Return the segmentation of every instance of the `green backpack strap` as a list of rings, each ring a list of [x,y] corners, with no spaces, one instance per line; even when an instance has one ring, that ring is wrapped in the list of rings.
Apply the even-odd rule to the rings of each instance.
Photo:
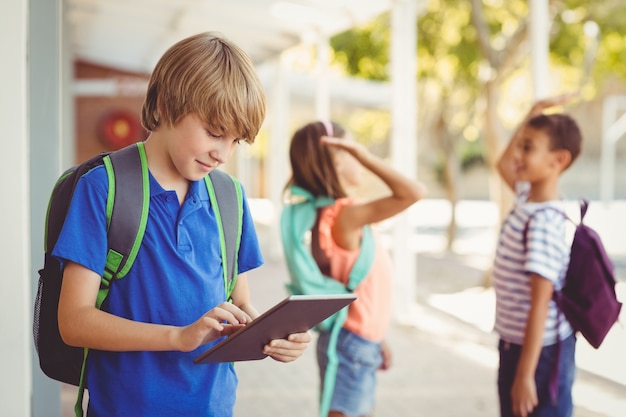
[[[339,359],[336,350],[339,334],[348,316],[348,307],[345,307],[334,315],[330,324],[330,335],[326,354],[327,356],[327,363],[324,378],[323,389],[320,401],[320,417],[326,417],[330,410],[330,404],[334,390],[339,363]],[[371,268],[375,251],[375,243],[373,233],[370,226],[364,226],[362,233],[361,248],[358,256],[351,270],[346,288],[350,292],[354,291],[368,274]]]
[[[107,296],[113,279],[121,279],[127,274],[135,260],[144,235],[147,223],[150,194],[148,166],[143,142],[139,142],[109,154],[102,159],[107,173],[109,183],[106,208],[108,249],[104,273],[95,306],[99,309]],[[76,417],[83,417],[82,405],[85,387],[85,371],[88,349],[84,348],[84,352],[77,399],[74,409]]]
[[[340,294],[354,291],[368,274],[371,268],[375,253],[375,240],[370,226],[363,227],[360,251],[350,272],[347,285],[322,274],[305,241],[305,236],[312,228],[316,219],[318,208],[325,207],[333,204],[335,200],[325,197],[315,197],[305,190],[297,186],[291,186],[289,190],[292,196],[297,202],[285,206],[281,215],[281,234],[285,258],[291,279],[286,288],[293,294]],[[324,321],[318,328],[326,329],[330,334],[327,352],[327,362],[320,402],[320,416],[324,417],[328,414],[336,380],[336,376],[339,362],[336,351],[336,347],[339,333],[347,317],[349,307],[346,307]]]
[[[234,288],[238,274],[237,262],[242,230],[243,212],[243,201],[242,190],[240,182],[230,175],[218,169],[214,169],[205,177],[205,181],[209,195],[210,201],[215,214],[219,231],[225,290],[227,300],[231,300],[231,295]]]
[[[343,284],[335,280],[329,279],[323,275],[314,259],[306,242],[306,236],[314,225],[317,209],[321,207],[325,207],[333,204],[334,200],[330,198],[316,198],[307,191],[297,186],[291,186],[289,190],[293,199],[297,199],[299,201],[284,206],[281,215],[281,225],[280,229],[283,249],[287,266],[289,271],[290,280],[286,286],[289,293],[294,294],[336,294],[347,293],[347,290]]]
[[[299,201],[284,207],[281,216],[281,235],[285,257],[291,280],[286,287],[291,294],[338,294],[352,292],[368,274],[374,258],[375,243],[372,231],[369,226],[363,227],[360,251],[350,273],[347,285],[323,275],[312,255],[308,246],[305,242],[307,233],[312,229],[317,215],[317,209],[334,204],[334,199],[326,197],[314,197],[307,191],[297,186],[291,186],[289,190],[292,196]]]
[[[147,160],[143,143],[140,142],[110,154],[104,158],[104,162],[109,180],[109,191],[107,201],[106,213],[108,224],[108,250],[105,271],[105,278],[123,278],[129,271],[136,257],[144,235],[148,217],[148,210],[150,198],[149,175]]]
[[[350,292],[354,291],[367,275],[371,268],[373,262],[375,250],[375,241],[371,227],[367,225],[362,228],[361,246],[359,254],[350,272],[347,288]]]
[[[330,334],[327,351],[327,364],[324,376],[323,390],[320,403],[320,416],[325,417],[330,410],[330,404],[334,390],[339,363],[339,359],[336,350],[339,334],[347,318],[348,312],[348,306],[336,313],[329,329]],[[375,243],[373,233],[370,226],[364,226],[362,233],[361,248],[358,256],[350,272],[348,283],[346,287],[348,291],[353,292],[368,274],[371,268],[375,251]]]

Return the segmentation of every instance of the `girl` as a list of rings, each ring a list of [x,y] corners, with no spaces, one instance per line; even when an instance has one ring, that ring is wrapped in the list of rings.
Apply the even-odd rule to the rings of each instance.
[[[292,198],[291,205],[301,205],[311,202],[311,253],[323,274],[347,286],[350,273],[364,242],[364,227],[389,218],[406,209],[425,195],[426,189],[421,183],[413,181],[388,166],[380,159],[349,137],[341,126],[335,123],[318,121],[308,124],[296,131],[292,138],[290,149],[292,176],[287,186],[287,194]],[[320,330],[318,341],[318,361],[323,391],[329,391],[327,402],[322,395],[322,415],[331,417],[342,416],[369,416],[373,413],[377,369],[387,369],[391,364],[391,353],[384,340],[391,318],[391,283],[392,271],[390,258],[375,234],[370,269],[354,290],[358,298],[351,304],[336,341],[336,353],[330,329]],[[390,195],[363,203],[348,195],[362,182],[362,168],[366,168],[388,186]],[[283,245],[292,280],[308,278],[311,274],[302,273],[297,276],[292,264],[300,249],[288,238],[297,228],[294,210],[284,210],[282,216]],[[336,356],[337,365],[335,381],[330,381],[334,387],[329,390],[325,378],[329,358]]]

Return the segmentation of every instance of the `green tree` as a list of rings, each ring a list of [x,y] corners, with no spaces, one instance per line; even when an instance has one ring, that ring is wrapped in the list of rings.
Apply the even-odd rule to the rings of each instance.
[[[593,93],[602,88],[605,80],[615,78],[626,80],[626,33],[623,28],[626,23],[626,3],[622,0],[605,0],[598,2],[586,0],[553,1],[554,15],[550,48],[552,57],[554,62],[564,67],[572,66],[581,70],[581,83],[589,82]]]
[[[465,3],[454,0],[430,0],[417,20],[418,41],[417,46],[418,65],[419,119],[421,138],[431,138],[438,152],[444,187],[453,206],[458,198],[457,184],[462,162],[459,156],[469,132],[481,132],[485,160],[492,174],[489,181],[492,198],[504,211],[510,204],[510,197],[495,174],[495,163],[507,134],[498,111],[503,101],[502,94],[503,86],[521,69],[528,68],[529,46],[529,13],[527,0],[471,0]],[[585,85],[588,96],[596,93],[608,77],[626,78],[626,34],[622,31],[626,20],[626,3],[622,0],[606,0],[598,3],[585,0],[551,0],[549,4],[550,18],[552,22],[550,51],[552,63],[569,74],[571,88]],[[343,66],[348,74],[375,80],[388,81],[389,16],[385,14],[366,26],[345,32],[331,39],[331,45],[335,52],[335,62]],[[451,247],[455,234],[455,218],[448,227],[448,247]],[[529,96],[515,98],[519,102],[532,100]],[[597,35],[593,37],[593,28],[598,28]]]

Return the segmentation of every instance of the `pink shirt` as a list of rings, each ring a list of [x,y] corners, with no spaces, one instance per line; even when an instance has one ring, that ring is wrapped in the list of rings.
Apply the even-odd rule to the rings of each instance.
[[[382,245],[375,231],[374,235],[376,242],[375,258],[369,273],[360,284],[355,291],[358,298],[350,305],[347,319],[343,327],[370,341],[379,342],[384,339],[391,320],[392,274],[392,266],[390,256]],[[336,200],[335,205],[324,208],[320,218],[319,229],[319,242],[322,250],[328,258],[330,263],[330,275],[341,282],[347,283],[350,271],[358,256],[359,250],[347,250],[338,246],[332,237],[331,231],[337,216],[342,208],[353,203],[353,199],[343,198]]]

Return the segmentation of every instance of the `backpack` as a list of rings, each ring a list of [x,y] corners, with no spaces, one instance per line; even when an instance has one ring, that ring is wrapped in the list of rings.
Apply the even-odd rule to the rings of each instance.
[[[285,205],[281,215],[281,232],[282,244],[290,279],[286,286],[287,291],[292,295],[313,294],[346,294],[354,291],[370,270],[374,255],[374,240],[369,226],[363,228],[363,233],[360,252],[351,271],[348,284],[346,285],[334,279],[323,274],[312,254],[307,239],[309,231],[313,228],[316,218],[318,209],[334,204],[334,200],[327,197],[314,197],[307,191],[297,186],[291,186],[289,190],[292,196],[300,201]],[[339,313],[337,313],[316,326],[316,330],[327,330],[331,328]]]
[[[84,363],[88,349],[65,345],[59,334],[57,312],[62,280],[62,270],[59,261],[51,255],[61,230],[72,199],[74,189],[81,176],[96,166],[104,165],[109,179],[109,185],[106,208],[108,250],[104,275],[95,306],[99,308],[106,297],[113,280],[122,279],[131,268],[140,247],[147,223],[150,195],[148,167],[143,143],[139,142],[114,152],[100,154],[83,163],[71,168],[61,175],[54,187],[50,198],[46,216],[44,246],[44,266],[39,272],[38,289],[34,306],[33,335],[41,369],[50,378],[80,387],[82,392]],[[226,294],[229,299],[237,278],[236,261],[241,236],[243,208],[241,185],[235,178],[220,170],[214,170],[204,178],[218,225]]]
[[[605,337],[613,325],[618,320],[622,305],[617,298],[615,290],[616,281],[614,274],[614,267],[597,232],[582,222],[590,203],[586,200],[580,200],[580,223],[575,223],[576,228],[571,246],[570,260],[567,269],[564,287],[559,291],[554,292],[553,297],[558,307],[576,332],[580,332],[585,339],[596,349],[601,345]],[[523,234],[524,246],[526,243],[526,235],[530,221],[537,211],[530,216],[525,226]],[[559,209],[549,208],[558,211],[567,218]]]
[[[306,238],[315,224],[318,209],[334,204],[334,199],[327,197],[315,197],[307,191],[300,187],[292,185],[289,189],[293,203],[284,205],[281,215],[281,236],[283,249],[290,279],[286,286],[287,291],[291,294],[344,294],[353,292],[369,272],[374,258],[375,243],[371,228],[367,226],[363,228],[360,252],[349,275],[349,280],[347,285],[323,274],[312,254]],[[315,331],[329,331],[330,335],[327,353],[328,361],[324,378],[322,395],[320,401],[320,416],[327,416],[334,388],[338,364],[338,358],[336,354],[336,346],[339,333],[347,317],[348,307],[345,307],[315,327]]]

